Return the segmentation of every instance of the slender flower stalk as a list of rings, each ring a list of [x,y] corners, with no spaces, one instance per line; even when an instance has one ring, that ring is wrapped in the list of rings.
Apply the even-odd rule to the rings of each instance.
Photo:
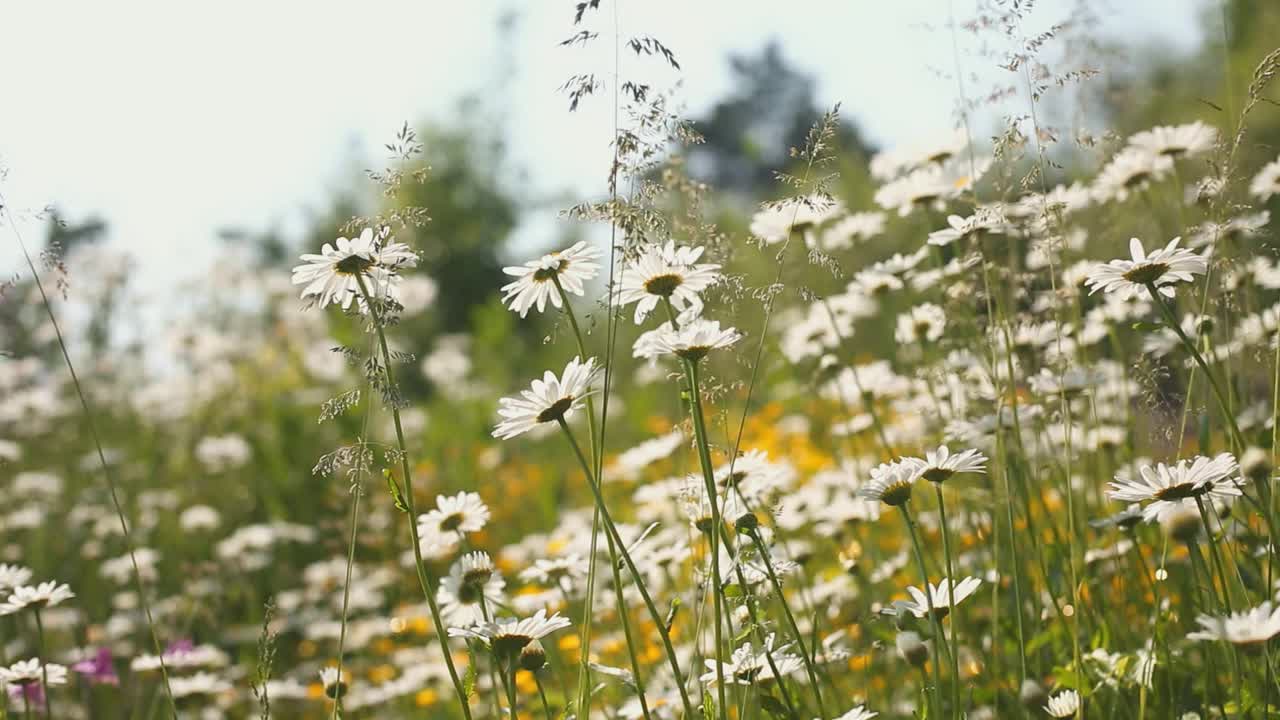
[[[471,712],[467,695],[456,670],[448,644],[448,637],[422,555],[417,520],[416,504],[412,483],[412,473],[399,408],[394,402],[390,404],[404,484],[404,499],[407,511],[415,566],[420,585],[426,599],[446,666],[465,719],[471,720]],[[358,289],[368,309],[381,352],[385,377],[388,388],[395,388],[393,363],[377,304],[370,294],[362,274],[356,274]]]
[[[752,540],[760,556],[773,590],[782,608],[790,631],[798,649],[811,685],[820,716],[824,720],[829,717],[823,703],[820,687],[811,650],[805,645],[803,636],[788,603],[770,557],[770,552],[763,541],[758,530],[753,529],[747,533]]]
[[[931,626],[932,665],[934,702],[940,714],[943,706],[941,699],[941,684],[939,666],[942,661],[942,656],[939,651],[939,640],[942,632],[937,614],[933,611],[932,592],[929,592],[929,577],[922,550],[913,520],[907,507],[907,502],[903,501],[897,506],[909,531],[912,547],[925,589],[926,607]],[[953,682],[957,682],[959,678],[953,678]]]
[[[640,578],[642,577],[616,527],[606,505],[594,471],[568,425],[563,415],[556,418],[586,476],[604,525],[604,529],[617,545],[618,554],[636,581],[636,587],[642,598],[659,633],[680,694],[686,717],[696,717],[683,681],[683,677],[664,617],[658,611],[647,588]]]
[[[1246,444],[1237,424],[1228,399],[1216,376],[1211,372],[1205,359],[1196,346],[1187,336],[1163,295],[1154,284],[1149,282],[1146,286],[1151,297],[1163,316],[1166,326],[1175,332],[1182,344],[1205,375],[1231,433],[1231,438],[1237,452],[1242,452]]]
[[[959,648],[956,637],[958,621],[955,612],[955,593],[953,589],[948,592],[948,606],[950,621],[950,636],[952,683],[952,699],[954,711],[958,714],[960,705],[959,670],[958,662]],[[934,483],[939,510],[941,525],[941,530],[948,583],[953,583],[956,576],[954,572],[949,529],[941,483]],[[926,577],[925,584],[929,583]]]
[[[70,377],[99,462],[115,515],[118,520],[130,562],[131,575],[147,625],[154,652],[158,658],[162,681],[171,715],[176,718],[178,713],[158,632],[137,560],[136,545],[121,503],[115,478],[107,460],[93,410],[71,359],[65,339],[38,271],[13,218],[6,197],[0,193],[0,207],[18,244],[54,333],[57,344]]]
[[[46,651],[42,617],[39,605],[33,607],[35,623],[37,628],[37,658],[40,663],[44,698],[44,710],[46,717],[52,718],[51,705],[51,688],[49,684],[48,667],[46,660]]]
[[[708,533],[711,547],[712,572],[715,652],[719,717],[723,720],[727,717],[724,672],[724,647],[722,635],[722,600],[720,558],[720,548],[722,521],[714,477],[714,467],[710,456],[709,441],[701,403],[697,359],[683,358],[690,392],[689,404],[694,426],[695,436],[705,487],[710,505],[712,527]]]

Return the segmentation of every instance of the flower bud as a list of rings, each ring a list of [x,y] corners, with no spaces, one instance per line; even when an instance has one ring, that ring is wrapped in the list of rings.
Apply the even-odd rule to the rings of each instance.
[[[539,640],[535,639],[521,650],[519,657],[519,668],[533,672],[541,670],[546,664],[546,652]]]
[[[1029,709],[1038,710],[1047,702],[1048,696],[1043,687],[1038,683],[1029,678],[1023,681],[1019,693],[1019,699],[1023,706]]]
[[[929,650],[918,633],[911,631],[898,633],[895,643],[899,654],[910,664],[916,667],[922,667],[929,657]]]
[[[748,512],[735,519],[735,527],[738,533],[748,535],[752,534],[759,528],[759,521],[754,513]]]

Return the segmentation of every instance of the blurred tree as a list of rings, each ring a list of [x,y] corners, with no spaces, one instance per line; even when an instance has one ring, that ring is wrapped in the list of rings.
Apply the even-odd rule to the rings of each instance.
[[[813,77],[789,65],[776,42],[772,42],[755,55],[734,55],[729,60],[734,80],[734,89],[729,96],[714,104],[704,117],[694,119],[694,127],[705,138],[703,144],[688,148],[690,173],[695,177],[720,189],[756,199],[774,194],[777,187],[775,173],[786,170],[791,163],[789,149],[803,147],[806,135],[827,109],[816,106]],[[873,150],[854,125],[846,120],[840,127],[839,144],[844,152],[857,157],[863,165]]]
[[[1110,69],[1101,86],[1106,119],[1120,133],[1134,132],[1159,124],[1173,124],[1201,119],[1231,132],[1237,127],[1256,68],[1265,57],[1280,46],[1280,3],[1273,0],[1227,0],[1206,4],[1201,25],[1203,35],[1197,48],[1187,55],[1170,54],[1164,47],[1147,48],[1131,54],[1131,62]],[[1248,131],[1245,140],[1243,170],[1249,173],[1280,153],[1280,113],[1274,110],[1280,94],[1280,80],[1274,80],[1262,91],[1263,102],[1247,118]]]
[[[39,340],[41,328],[48,322],[38,301],[32,302],[37,296],[34,284],[23,272],[13,278],[0,279],[0,334],[5,340],[0,352],[16,357],[43,356],[47,360],[56,358],[57,348],[50,343]],[[49,212],[45,239],[38,258],[33,258],[41,270],[46,292],[52,296],[60,292],[58,285],[67,281],[62,261],[74,249],[100,242],[105,235],[109,226],[101,219],[92,215],[81,222],[69,223],[56,208]],[[110,316],[109,308],[95,308],[89,324],[89,340],[94,348],[104,347],[107,342]],[[52,285],[51,278],[57,278]]]

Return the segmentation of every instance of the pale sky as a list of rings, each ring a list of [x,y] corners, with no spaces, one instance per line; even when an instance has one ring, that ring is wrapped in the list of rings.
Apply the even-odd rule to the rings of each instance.
[[[451,3],[379,0],[358,2],[230,1],[209,4],[43,0],[10,4],[0,31],[0,67],[6,69],[0,125],[0,163],[10,172],[0,188],[18,212],[56,204],[74,220],[96,213],[110,224],[109,242],[139,258],[139,283],[157,289],[200,272],[213,256],[218,228],[298,228],[307,208],[323,207],[331,188],[348,186],[353,168],[377,167],[402,121],[448,120],[465,92],[485,94],[491,108],[505,110],[504,131],[515,166],[527,171],[532,193],[567,192],[582,200],[601,192],[611,130],[609,98],[597,97],[572,116],[557,88],[574,71],[611,72],[612,39],[605,32],[590,50],[557,47],[570,33],[574,0]],[[844,111],[878,144],[907,142],[949,127],[956,86],[929,69],[953,67],[949,35],[921,25],[946,26],[948,0],[786,0],[617,0],[624,35],[653,34],[674,50],[682,65],[680,98],[694,116],[730,90],[729,52],[754,52],[776,38],[790,64],[816,76],[819,104],[844,103]],[[1190,49],[1200,34],[1200,0],[1111,0],[1103,32],[1137,42]],[[12,235],[0,231],[0,270],[6,277],[18,269]],[[502,49],[498,18],[514,10],[518,17]],[[1049,18],[1075,0],[1041,0],[1039,11]],[[22,220],[24,236],[34,244],[44,235],[39,222]],[[546,219],[525,225],[521,241],[535,244]],[[664,70],[648,75],[661,85],[678,75]],[[639,62],[625,53],[624,76]],[[972,0],[955,0],[960,18]],[[611,21],[610,0],[597,18]]]

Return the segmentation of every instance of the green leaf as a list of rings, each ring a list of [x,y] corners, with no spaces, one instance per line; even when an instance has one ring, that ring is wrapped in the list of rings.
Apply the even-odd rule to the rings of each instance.
[[[775,717],[789,719],[794,717],[785,705],[782,704],[780,700],[769,694],[763,694],[759,696],[760,705],[770,714]]]
[[[390,493],[395,503],[395,507],[402,512],[408,513],[408,508],[398,485],[394,479],[389,469],[384,469],[383,474]]]

